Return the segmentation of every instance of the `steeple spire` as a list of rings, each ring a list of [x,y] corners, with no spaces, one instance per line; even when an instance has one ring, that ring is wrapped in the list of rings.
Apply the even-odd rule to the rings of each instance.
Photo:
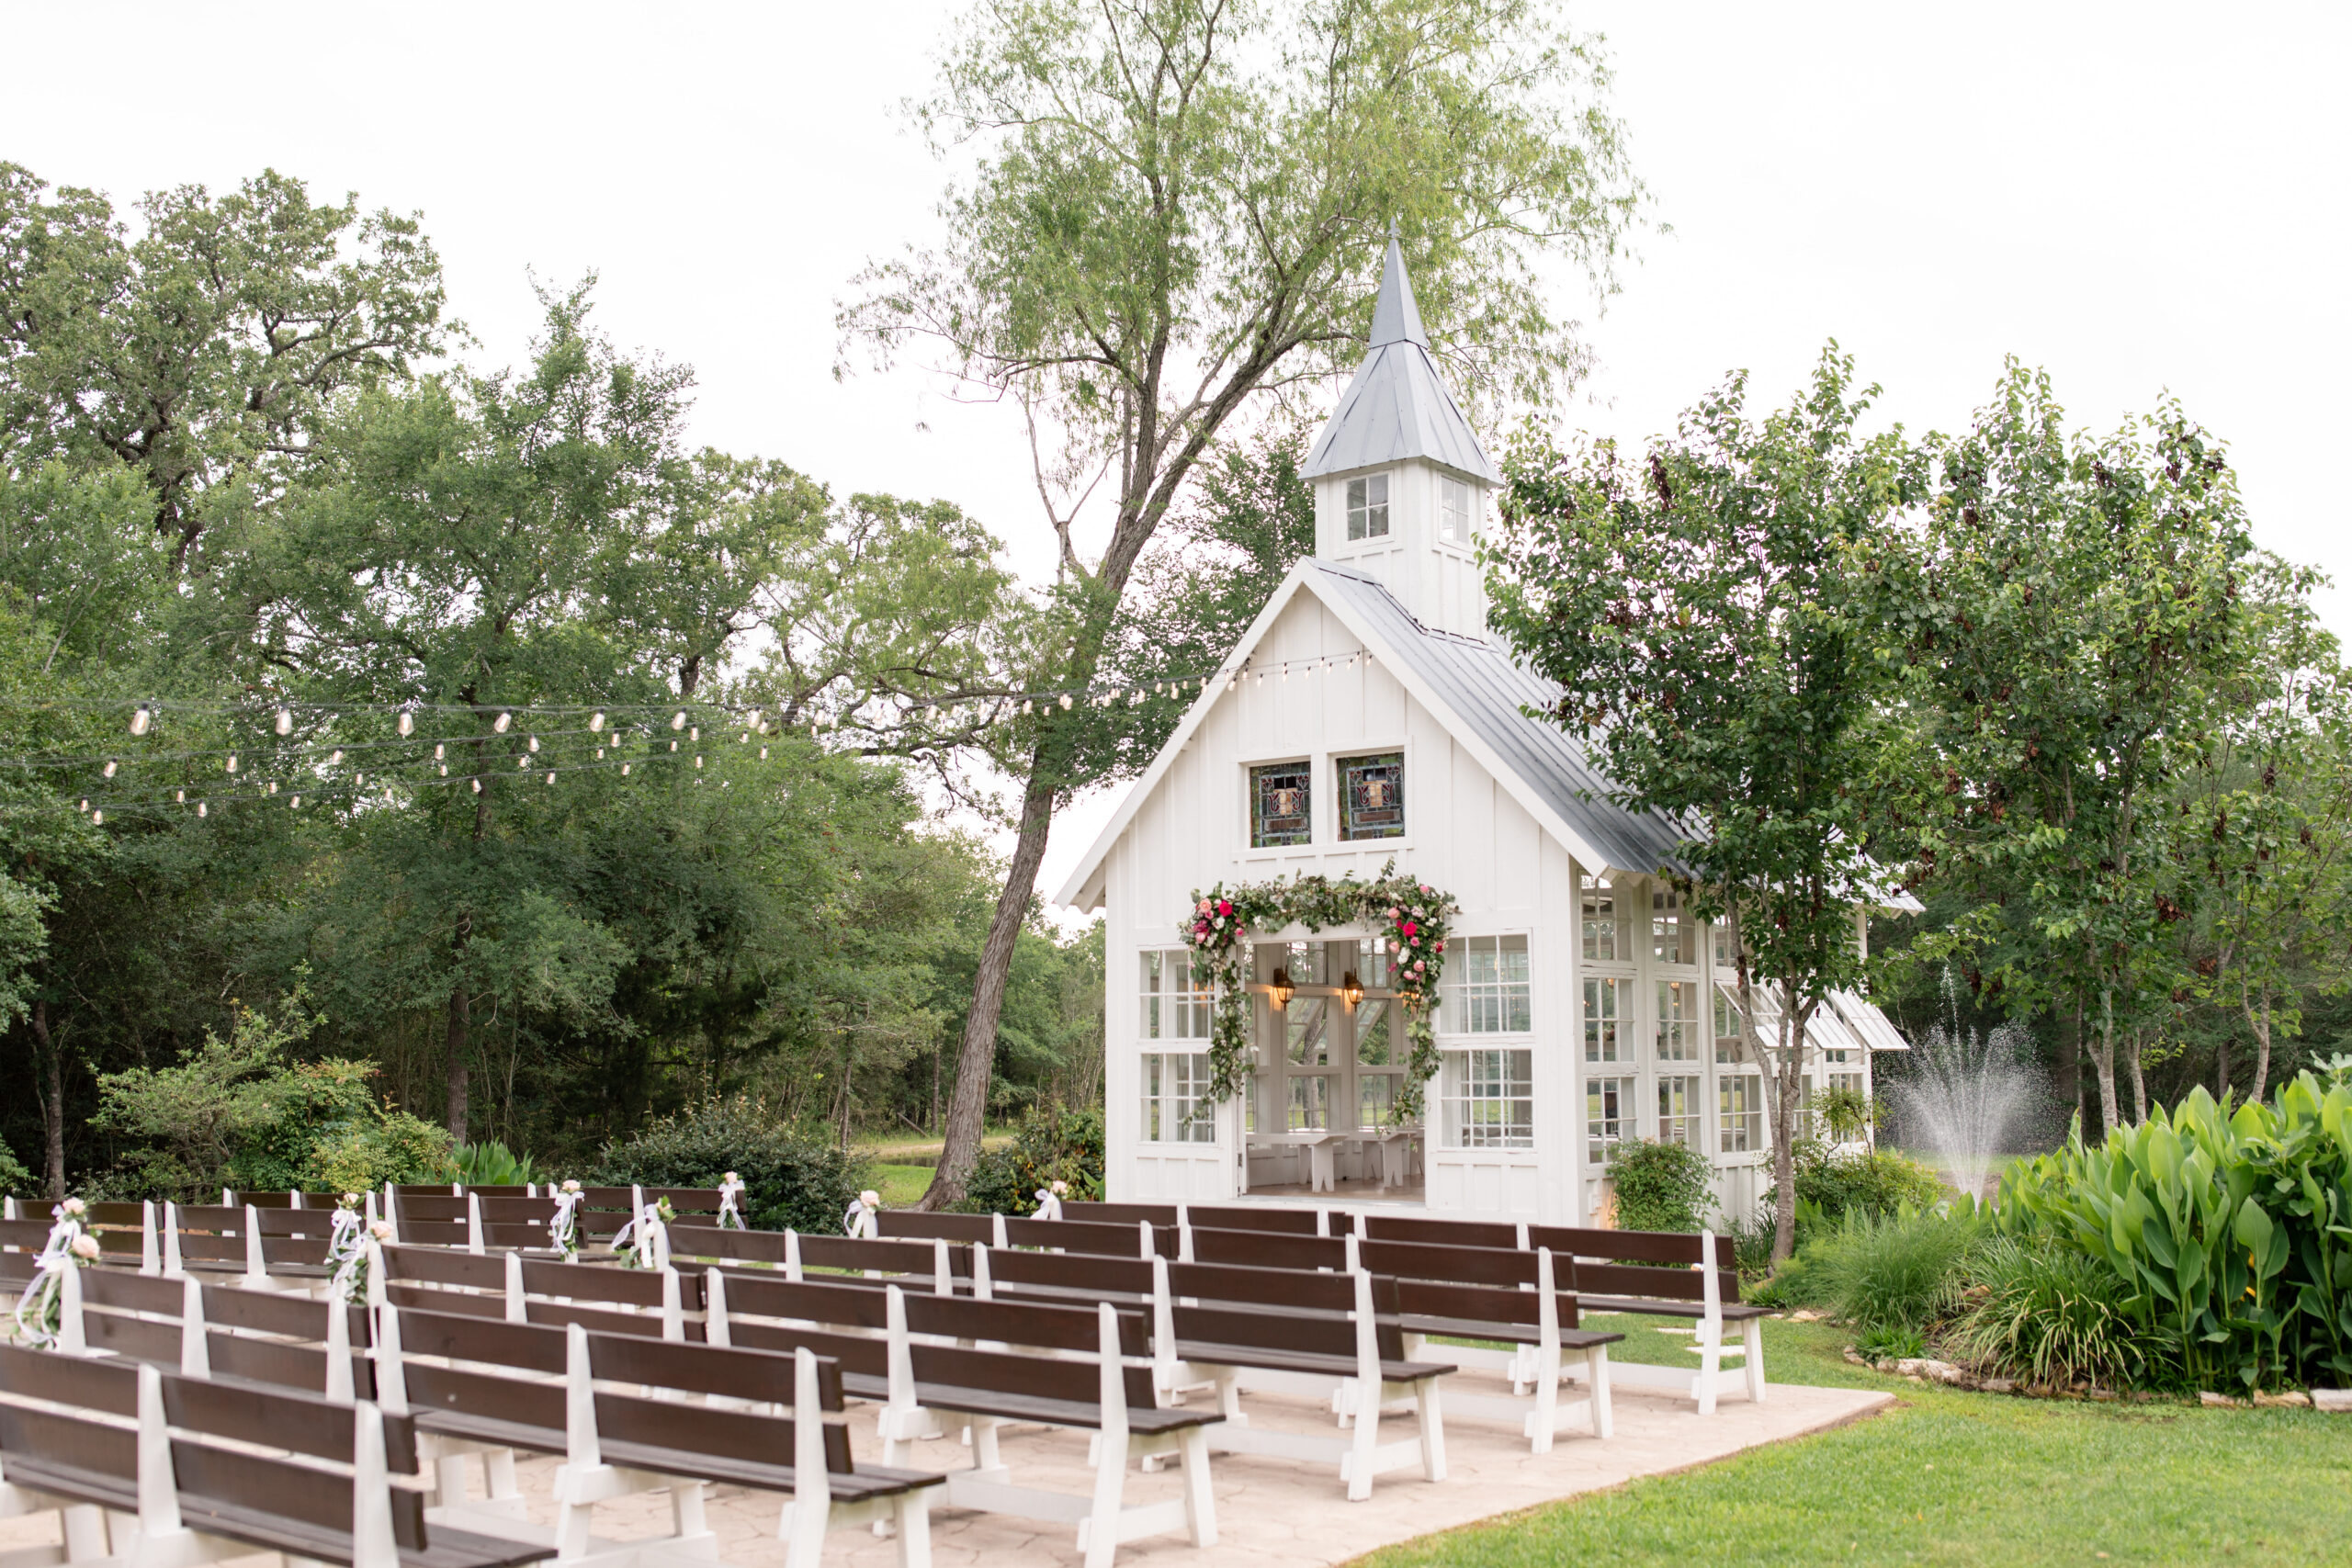
[[[1430,343],[1418,309],[1416,297],[1402,259],[1396,225],[1392,220],[1389,227],[1383,275],[1367,346],[1375,349],[1385,344],[1408,341],[1426,348]]]

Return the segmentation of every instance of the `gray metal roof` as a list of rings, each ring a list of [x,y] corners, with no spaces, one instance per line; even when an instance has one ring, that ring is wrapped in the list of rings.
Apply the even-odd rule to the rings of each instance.
[[[1664,868],[1688,870],[1675,852],[1682,836],[1662,813],[1634,813],[1608,799],[1609,786],[1578,741],[1556,726],[1528,717],[1521,707],[1545,705],[1558,689],[1512,661],[1499,647],[1487,641],[1423,627],[1381,584],[1358,573],[1320,561],[1311,561],[1318,592],[1344,604],[1376,629],[1387,655],[1402,661],[1445,703],[1453,718],[1477,735],[1524,784],[1616,870],[1645,874]]]
[[[1423,458],[1498,484],[1501,478],[1446,388],[1429,352],[1428,339],[1396,238],[1390,237],[1366,357],[1300,470],[1306,479],[1415,457]]]

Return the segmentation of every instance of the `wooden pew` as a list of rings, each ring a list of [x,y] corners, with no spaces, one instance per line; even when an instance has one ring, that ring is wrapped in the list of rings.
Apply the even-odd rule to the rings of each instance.
[[[1368,1239],[1419,1243],[1453,1247],[1523,1249],[1528,1246],[1528,1226],[1525,1223],[1463,1220],[1410,1215],[1394,1215],[1368,1211],[1356,1215],[1356,1233]]]
[[[884,1239],[944,1239],[952,1243],[980,1243],[1003,1247],[1003,1216],[990,1214],[931,1213],[904,1210],[884,1210],[875,1216],[877,1235]]]
[[[1558,1269],[1549,1249],[1518,1250],[1356,1240],[1358,1264],[1365,1271],[1395,1280],[1406,1356],[1420,1356],[1430,1335],[1502,1342],[1516,1348],[1507,1352],[1449,1344],[1442,1352],[1451,1361],[1500,1369],[1514,1384],[1511,1397],[1476,1393],[1456,1383],[1446,1395],[1450,1413],[1501,1416],[1520,1425],[1536,1454],[1549,1451],[1559,1430],[1581,1418],[1604,1440],[1611,1435],[1608,1347],[1624,1337],[1580,1328],[1573,1265]],[[1563,1404],[1557,1395],[1569,1359],[1581,1362],[1588,1397]]]
[[[1002,1221],[1005,1245],[1111,1257],[1143,1258],[1160,1256],[1174,1258],[1182,1256],[1182,1235],[1177,1228],[1156,1226],[1148,1221],[1132,1224],[1091,1224],[1076,1221],[1005,1217]]]
[[[426,1525],[419,1494],[392,1484],[391,1472],[413,1468],[407,1425],[367,1402],[339,1404],[290,1393],[167,1373],[152,1365],[55,1355],[0,1345],[0,1514],[53,1506],[66,1514],[66,1561],[110,1553],[145,1568],[175,1568],[266,1551],[361,1568],[507,1568],[551,1554],[543,1548]]]
[[[1196,1225],[1188,1231],[1192,1261],[1261,1268],[1342,1271],[1351,1266],[1348,1237],[1339,1235],[1320,1236],[1308,1234],[1207,1229]]]
[[[1694,1397],[1699,1414],[1713,1414],[1720,1393],[1744,1387],[1749,1400],[1760,1404],[1766,1396],[1760,1324],[1768,1310],[1740,1301],[1737,1270],[1727,1267],[1727,1244],[1711,1233],[1678,1234],[1530,1225],[1530,1244],[1574,1260],[1578,1298],[1585,1312],[1634,1314],[1695,1320],[1700,1365],[1693,1369],[1621,1363],[1612,1371],[1618,1383],[1666,1388]],[[1724,1343],[1725,1324],[1737,1323],[1742,1339],[1736,1348]],[[1728,1370],[1722,1365],[1726,1356],[1738,1358],[1743,1365]]]
[[[941,1294],[952,1293],[956,1274],[970,1268],[965,1249],[952,1246],[944,1236],[927,1240],[865,1238],[678,1224],[669,1228],[673,1259],[697,1259],[737,1268],[764,1268],[798,1280],[809,1269],[852,1271],[871,1279],[897,1276]]]
[[[98,1268],[71,1271],[63,1280],[59,1347],[64,1353],[114,1356],[165,1366],[194,1375],[288,1387],[342,1401],[372,1396],[372,1371],[366,1355],[368,1316],[364,1309],[269,1292],[255,1292],[185,1276],[175,1280]]]

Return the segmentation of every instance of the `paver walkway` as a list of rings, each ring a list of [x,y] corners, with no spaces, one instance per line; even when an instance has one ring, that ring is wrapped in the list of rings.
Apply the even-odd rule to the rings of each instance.
[[[1518,1435],[1499,1424],[1456,1417],[1445,1423],[1450,1479],[1431,1485],[1411,1469],[1381,1476],[1371,1500],[1351,1505],[1333,1469],[1256,1456],[1217,1456],[1213,1462],[1220,1540],[1213,1550],[1194,1550],[1178,1533],[1122,1545],[1120,1563],[1172,1568],[1338,1564],[1385,1545],[1568,1496],[1722,1459],[1743,1450],[1838,1426],[1892,1404],[1890,1393],[1775,1384],[1762,1406],[1731,1397],[1709,1418],[1662,1393],[1620,1389],[1614,1394],[1615,1437],[1605,1445],[1583,1435],[1564,1435],[1548,1456],[1532,1456]],[[1072,1528],[941,1507],[933,1514],[933,1556],[940,1568],[1014,1568],[1080,1562]],[[781,1568],[785,1551],[775,1535],[780,1498],[717,1486],[708,1494],[707,1513],[723,1561],[756,1568]],[[1085,1433],[1006,1429],[1000,1452],[1016,1482],[1084,1494],[1091,1489]],[[670,1525],[667,1495],[645,1495],[598,1506],[595,1534],[611,1540],[661,1533]],[[1327,1404],[1256,1393],[1246,1397],[1253,1423],[1299,1430],[1332,1428]],[[894,1544],[857,1530],[831,1534],[823,1556],[828,1568],[883,1568],[895,1562]],[[555,1459],[523,1461],[517,1472],[537,1522],[553,1523],[548,1499]],[[1179,1495],[1173,1470],[1128,1477],[1129,1502]],[[969,1463],[958,1441],[917,1444],[916,1467],[947,1470]],[[57,1539],[43,1520],[0,1520],[0,1549]],[[853,1408],[854,1446],[860,1460],[879,1460],[870,1413]],[[1415,1423],[1408,1416],[1384,1420],[1384,1440],[1408,1438]]]

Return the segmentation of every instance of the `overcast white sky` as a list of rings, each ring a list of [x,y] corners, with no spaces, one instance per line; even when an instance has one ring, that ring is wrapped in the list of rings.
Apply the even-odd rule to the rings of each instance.
[[[2332,464],[2346,444],[2342,378],[2352,353],[2344,266],[2352,157],[2340,75],[2352,52],[2352,8],[2337,6],[1663,4],[1600,0],[1572,7],[1578,26],[1606,33],[1635,160],[1673,233],[1648,236],[1605,314],[1579,303],[1600,364],[1569,423],[1634,438],[1657,430],[1730,367],[1747,367],[1761,396],[1782,399],[1834,335],[1887,390],[1881,407],[1913,429],[1957,427],[1990,389],[2006,353],[2048,367],[2077,423],[2106,427],[2168,390],[2233,446],[2261,545],[2352,579],[2352,532]],[[897,118],[896,105],[924,89],[947,0],[865,0],[858,6],[111,5],[101,26],[83,6],[0,0],[12,63],[0,99],[0,158],[117,197],[187,181],[225,188],[266,164],[369,205],[420,210],[446,261],[452,299],[492,363],[518,357],[536,323],[527,272],[556,284],[600,272],[598,320],[616,339],[696,367],[696,439],[786,459],[836,488],[952,498],[989,522],[1035,573],[1052,566],[1017,426],[1001,410],[956,403],[915,370],[833,382],[833,303],[863,260],[928,234],[944,173]],[[1042,882],[1054,889],[1112,808],[1097,799],[1057,824]],[[2338,633],[2352,633],[2352,594],[2332,587],[2321,603]]]

